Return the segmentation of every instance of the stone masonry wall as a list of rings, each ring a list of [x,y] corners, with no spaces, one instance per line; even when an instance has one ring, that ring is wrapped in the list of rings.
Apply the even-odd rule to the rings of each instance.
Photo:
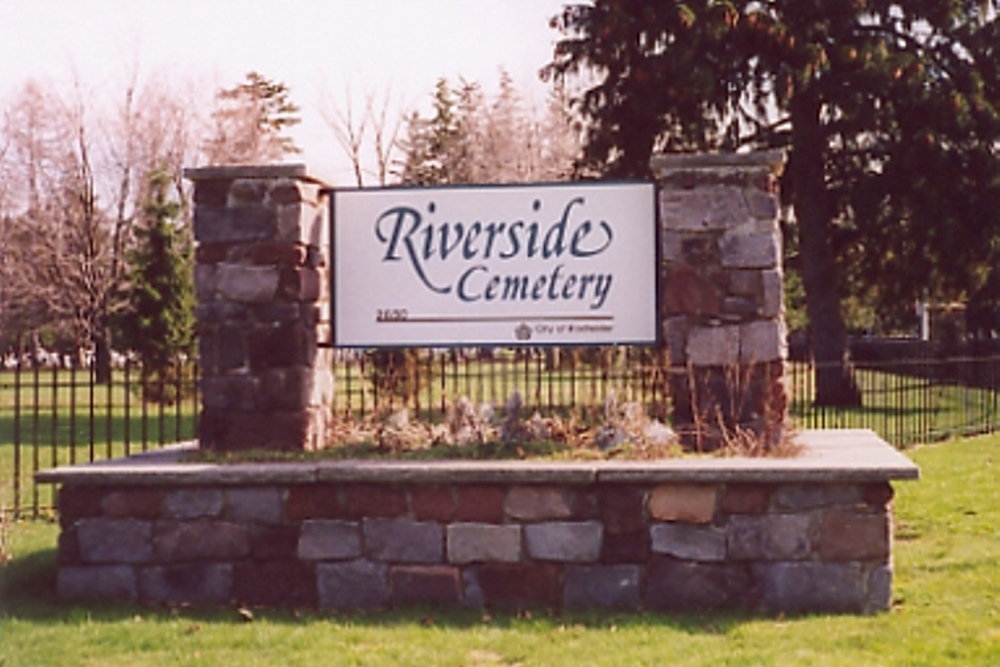
[[[195,276],[202,384],[202,409],[198,436],[203,447],[217,450],[254,449],[300,450],[321,448],[326,441],[333,387],[331,352],[319,345],[329,339],[329,226],[328,199],[321,184],[308,176],[299,164],[252,167],[212,167],[185,171],[194,184],[194,234],[197,242]]]
[[[746,609],[773,612],[872,612],[890,607],[892,489],[887,482],[804,484],[780,483],[559,484],[441,483],[332,483],[180,486],[173,484],[64,484],[60,493],[59,592],[64,599],[118,599],[160,604],[259,605],[332,609],[374,609],[422,604],[498,608],[548,607],[557,609],[604,608],[667,610]]]
[[[683,155],[654,157],[652,167],[660,189],[663,331],[670,358],[670,387],[674,410],[674,427],[689,447],[699,450],[713,450],[726,439],[750,436],[771,446],[782,439],[788,409],[783,370],[787,353],[783,300],[782,251],[776,184],[784,160],[781,152],[744,155]]]

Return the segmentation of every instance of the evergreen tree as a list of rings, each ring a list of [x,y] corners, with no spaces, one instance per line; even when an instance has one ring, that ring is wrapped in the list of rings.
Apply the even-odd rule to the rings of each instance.
[[[207,156],[211,164],[232,164],[265,162],[279,160],[287,155],[301,152],[292,139],[284,135],[285,131],[301,122],[299,115],[300,108],[290,100],[290,89],[283,83],[273,81],[256,72],[249,72],[244,82],[230,89],[222,89],[216,94],[217,108],[213,113],[215,133],[206,146]]]
[[[186,228],[179,224],[180,205],[166,196],[171,181],[165,172],[156,172],[150,178],[150,197],[143,210],[143,220],[136,230],[136,245],[130,256],[130,277],[127,292],[127,306],[120,319],[122,343],[140,358],[144,396],[149,400],[170,403],[180,399],[178,388],[190,375],[184,368],[184,357],[191,353],[194,340],[194,308],[195,302],[192,275],[193,260],[190,239]]]
[[[853,404],[858,400],[846,359],[846,335],[840,295],[847,288],[878,282],[881,308],[908,307],[926,288],[943,300],[970,292],[981,279],[992,239],[1000,230],[1000,170],[996,154],[1000,139],[1000,62],[996,51],[1000,33],[993,0],[661,0],[595,0],[594,4],[569,6],[553,23],[565,33],[545,74],[560,79],[579,75],[589,85],[578,101],[589,124],[584,166],[613,177],[646,177],[654,151],[784,147],[790,154],[781,190],[793,207],[814,357],[818,364],[816,402],[822,404]]]

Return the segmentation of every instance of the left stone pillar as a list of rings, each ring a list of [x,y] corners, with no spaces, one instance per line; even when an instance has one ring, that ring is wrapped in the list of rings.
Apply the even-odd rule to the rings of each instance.
[[[332,350],[321,345],[329,340],[329,195],[323,183],[309,176],[304,165],[283,165],[208,167],[185,170],[185,176],[194,183],[194,236],[197,243],[195,273],[202,399],[199,439],[201,448],[223,451],[258,449],[277,450],[316,450],[326,446],[333,394]]]

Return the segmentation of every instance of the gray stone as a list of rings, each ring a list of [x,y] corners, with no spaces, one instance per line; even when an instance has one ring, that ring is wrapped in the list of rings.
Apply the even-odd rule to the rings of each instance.
[[[806,612],[860,612],[865,610],[865,582],[866,574],[861,566],[855,563],[787,562],[757,563],[752,565],[752,572],[762,595],[762,605],[769,612],[799,613]]]
[[[298,558],[305,560],[345,560],[358,558],[361,554],[361,534],[360,525],[356,522],[337,520],[314,519],[303,521],[298,544]]]
[[[243,523],[274,525],[282,524],[284,517],[284,511],[285,491],[278,487],[249,487],[228,489],[225,491],[224,508],[223,516],[228,520]]]
[[[157,523],[154,540],[156,557],[163,562],[172,562],[192,560],[209,560],[224,561],[240,559],[250,555],[250,538],[247,526],[229,522],[206,520],[185,522],[169,521]]]
[[[667,347],[669,356],[669,360],[672,365],[685,365],[688,360],[686,355],[687,345],[687,340],[689,328],[687,316],[683,316],[665,318],[662,325],[663,331],[663,340]]]
[[[216,268],[214,264],[195,264],[193,272],[195,291],[198,301],[203,303],[212,301],[216,298],[215,284]]]
[[[777,318],[784,310],[784,296],[783,275],[781,269],[762,270],[761,277],[762,293],[760,315],[766,318]]]
[[[651,539],[651,548],[654,553],[669,555],[677,558],[700,561],[720,561],[726,558],[727,539],[725,531],[718,528],[684,523],[657,523],[650,527]]]
[[[750,214],[755,218],[765,220],[773,220],[777,218],[778,214],[778,205],[776,196],[755,188],[749,188],[744,190],[744,194]]]
[[[364,550],[367,556],[377,561],[407,563],[443,563],[444,547],[444,531],[440,524],[428,522],[420,522],[407,519],[367,519],[363,520]]]
[[[573,512],[573,497],[571,492],[565,488],[541,486],[515,486],[508,491],[504,504],[505,514],[514,519],[528,521],[569,518]]]
[[[216,269],[215,284],[217,293],[222,298],[241,303],[265,303],[273,301],[277,292],[280,279],[280,271],[275,267],[220,263]]]
[[[447,526],[447,551],[448,563],[465,564],[476,562],[518,562],[521,558],[521,526],[516,524],[499,525],[479,523],[455,523]]]
[[[703,563],[691,561],[682,561],[667,557],[654,557],[646,568],[642,591],[643,603],[648,609],[678,611],[701,611],[752,607],[755,600],[755,591],[752,578],[747,567],[741,564],[723,563]]]
[[[107,599],[116,600],[135,600],[137,596],[137,587],[135,570],[132,566],[124,565],[90,566],[64,566],[59,567],[57,578],[57,588],[60,599],[67,600]]]
[[[523,527],[526,546],[529,557],[539,560],[567,562],[593,562],[598,560],[603,536],[603,525],[598,521],[586,521],[584,522],[550,522],[526,525]]]
[[[683,234],[672,230],[661,230],[660,234],[661,246],[661,261],[666,262],[677,262],[683,260],[682,242],[684,237]]]
[[[813,552],[812,536],[816,534],[818,529],[816,518],[810,515],[794,514],[756,515],[735,515],[730,517],[727,528],[727,546],[729,558],[733,560],[799,560],[808,558]]]
[[[221,515],[223,504],[222,490],[217,489],[184,489],[172,491],[166,495],[163,504],[163,513],[166,518],[180,519],[214,518]]]
[[[277,218],[273,209],[261,205],[232,208],[223,206],[199,204],[194,209],[194,234],[197,241],[203,243],[230,242],[240,242],[260,240],[267,240],[273,238],[277,229]]]
[[[232,409],[246,411],[252,411],[258,407],[258,395],[259,379],[251,375],[239,374],[240,375],[208,376],[201,378],[202,400],[202,405],[209,408],[216,408],[226,410]]]
[[[663,189],[660,196],[661,207],[660,218],[672,229],[684,231],[704,231],[729,229],[746,222],[749,217],[745,199],[739,189],[725,186],[709,186],[691,190]]]
[[[127,519],[92,518],[79,520],[76,527],[81,559],[88,563],[142,563],[149,562],[153,556],[152,524],[150,522]]]
[[[278,226],[276,239],[283,242],[298,243],[318,247],[326,247],[329,243],[329,239],[326,222],[325,207],[300,202],[279,205],[277,214]]]
[[[739,358],[740,326],[696,326],[691,328],[688,333],[687,344],[687,362],[696,366],[726,366],[736,364]]]
[[[728,268],[749,269],[773,269],[780,265],[781,255],[780,236],[776,233],[749,233],[743,230],[737,230],[723,235],[719,242],[721,265]]]
[[[786,334],[783,321],[769,319],[767,320],[758,320],[740,325],[739,330],[739,361],[745,364],[764,363],[787,358],[787,351]]]
[[[563,603],[565,607],[570,609],[591,608],[612,608],[635,609],[640,606],[640,578],[641,568],[637,565],[623,564],[619,565],[577,565],[566,568]]]
[[[867,592],[863,612],[871,613],[890,610],[892,603],[892,593],[893,571],[891,565],[879,565],[872,568],[867,577]]]
[[[318,603],[321,608],[334,609],[375,609],[385,606],[389,598],[390,590],[388,579],[388,566],[363,560],[336,563],[321,563],[317,565],[317,581]]]
[[[144,601],[163,603],[217,604],[225,604],[232,598],[233,572],[232,565],[227,563],[186,563],[145,568],[140,571],[139,580],[139,597]]]
[[[839,506],[851,507],[864,502],[864,495],[863,486],[848,484],[815,484],[811,485],[781,485],[773,495],[773,502],[776,509],[798,511]]]
[[[462,604],[467,607],[477,608],[485,606],[486,602],[485,595],[480,584],[478,573],[478,569],[474,567],[466,567],[462,569]]]

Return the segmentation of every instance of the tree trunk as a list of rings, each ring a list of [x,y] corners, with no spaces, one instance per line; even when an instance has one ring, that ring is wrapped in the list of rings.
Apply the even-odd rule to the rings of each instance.
[[[110,384],[112,379],[111,358],[111,349],[107,327],[101,322],[96,325],[93,332],[93,341],[95,349],[94,365],[95,371],[95,382],[99,384]]]
[[[820,123],[820,102],[801,92],[792,103],[792,154],[788,168],[792,186],[792,201],[800,232],[801,268],[816,368],[815,401],[817,405],[847,407],[860,405],[861,400],[847,357],[846,334],[838,293],[836,269],[830,238],[833,210],[825,182],[824,161],[825,138]]]

